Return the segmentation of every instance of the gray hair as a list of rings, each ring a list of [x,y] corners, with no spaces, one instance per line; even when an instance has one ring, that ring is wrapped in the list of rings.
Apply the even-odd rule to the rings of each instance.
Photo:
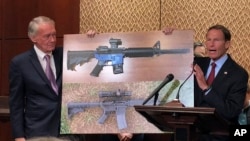
[[[39,25],[43,23],[49,23],[55,25],[55,24],[54,20],[53,20],[48,17],[43,16],[39,16],[37,17],[36,17],[30,21],[30,22],[28,26],[28,36],[30,37],[34,37],[32,36],[36,35]]]

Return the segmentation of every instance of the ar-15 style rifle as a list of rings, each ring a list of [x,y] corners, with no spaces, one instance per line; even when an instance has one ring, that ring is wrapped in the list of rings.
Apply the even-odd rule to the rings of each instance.
[[[112,65],[113,67],[113,72],[114,74],[118,74],[123,73],[123,68],[124,58],[127,57],[152,57],[156,55],[167,54],[182,54],[190,52],[190,49],[186,48],[178,49],[160,49],[160,41],[158,41],[152,46],[154,47],[146,47],[126,48],[123,47],[119,48],[117,47],[122,44],[122,43],[121,39],[116,39],[110,38],[109,42],[111,46],[110,48],[107,46],[100,46],[94,51],[95,50],[77,51],[68,51],[67,54],[67,69],[70,70],[75,70],[75,66],[79,64],[82,65],[86,62],[88,62],[91,58],[95,58],[99,61],[95,67],[90,74],[91,75],[97,77],[98,77],[100,73],[104,66],[108,66]]]
[[[103,113],[99,119],[97,123],[104,124],[105,121],[110,114],[115,112],[118,126],[119,129],[122,129],[127,128],[127,124],[125,116],[126,110],[129,107],[136,105],[142,105],[142,104],[144,100],[140,99],[130,100],[122,99],[127,96],[131,96],[131,91],[124,91],[118,90],[116,91],[103,91],[99,92],[99,97],[102,98],[106,97],[111,98],[113,99],[111,100],[105,100],[101,102],[91,102],[87,103],[81,102],[71,102],[67,104],[68,112],[68,117],[70,120],[73,116],[73,115],[83,111],[87,108],[94,107],[100,107],[103,109]]]

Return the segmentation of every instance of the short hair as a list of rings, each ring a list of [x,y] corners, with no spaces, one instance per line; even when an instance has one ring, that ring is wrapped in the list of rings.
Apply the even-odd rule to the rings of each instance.
[[[207,32],[213,29],[220,30],[223,32],[225,41],[230,41],[231,39],[231,35],[230,30],[225,27],[225,26],[217,24],[218,25],[211,26],[208,30]]]
[[[54,20],[50,19],[49,17],[43,16],[40,16],[33,18],[30,22],[28,26],[28,36],[31,37],[35,35],[36,35],[38,28],[39,25],[43,23],[49,23],[55,25],[55,24]]]

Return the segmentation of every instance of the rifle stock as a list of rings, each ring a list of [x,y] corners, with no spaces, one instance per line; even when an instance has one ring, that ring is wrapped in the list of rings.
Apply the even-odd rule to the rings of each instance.
[[[84,64],[86,62],[90,62],[88,61],[92,58],[94,58],[94,51],[68,51],[67,54],[67,68],[68,70],[72,70],[75,71],[75,66],[79,64],[80,66]]]

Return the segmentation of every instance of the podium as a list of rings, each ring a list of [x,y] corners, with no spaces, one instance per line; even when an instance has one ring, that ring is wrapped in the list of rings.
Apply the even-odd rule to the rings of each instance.
[[[163,131],[170,131],[175,132],[175,138],[174,136],[175,141],[186,141],[195,140],[198,136],[198,135],[202,133],[218,135],[228,135],[229,125],[229,123],[221,118],[216,113],[214,108],[190,107],[182,107],[160,106],[151,106],[147,105],[143,106],[136,106],[138,105],[134,106],[136,111],[138,112],[143,116],[150,122]]]

